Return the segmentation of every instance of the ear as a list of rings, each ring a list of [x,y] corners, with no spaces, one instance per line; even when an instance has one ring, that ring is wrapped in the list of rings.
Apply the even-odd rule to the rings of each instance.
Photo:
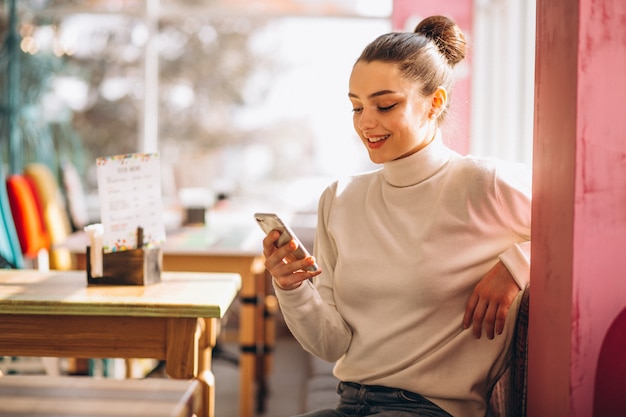
[[[441,114],[444,110],[447,103],[447,92],[445,88],[440,85],[433,94],[431,102],[431,108],[429,114],[429,118],[437,119]]]

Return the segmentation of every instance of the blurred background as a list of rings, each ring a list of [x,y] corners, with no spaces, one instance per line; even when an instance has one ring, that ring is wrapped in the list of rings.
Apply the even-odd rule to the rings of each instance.
[[[252,205],[257,209],[314,210],[319,193],[333,178],[373,168],[352,128],[347,86],[351,67],[365,45],[379,35],[391,31],[410,31],[421,18],[434,13],[450,15],[463,28],[470,45],[468,58],[458,68],[457,89],[453,92],[451,114],[445,125],[446,141],[457,150],[531,163],[534,54],[534,1],[494,0],[451,0],[435,6],[430,1],[390,0],[92,0],[4,0],[0,16],[1,53],[0,58],[0,153],[5,173],[19,172],[25,164],[35,161],[47,163],[62,179],[64,167],[71,166],[83,192],[90,220],[98,216],[95,164],[96,157],[137,152],[159,152],[162,161],[163,195],[167,206],[176,206],[192,192],[196,198]]]

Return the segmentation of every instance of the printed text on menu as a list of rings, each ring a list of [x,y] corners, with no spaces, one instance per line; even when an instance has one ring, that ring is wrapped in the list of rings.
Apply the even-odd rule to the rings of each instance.
[[[138,153],[97,158],[97,174],[99,195],[101,207],[101,220],[103,227],[103,252],[112,252],[158,245],[165,240],[165,232],[162,213],[160,163],[157,153]],[[137,230],[139,226],[143,229],[143,241],[138,246],[137,237]]]

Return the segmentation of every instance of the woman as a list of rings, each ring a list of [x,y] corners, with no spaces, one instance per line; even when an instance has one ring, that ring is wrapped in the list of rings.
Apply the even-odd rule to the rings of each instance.
[[[354,127],[373,161],[383,168],[337,181],[324,190],[319,202],[318,220],[313,257],[293,262],[289,256],[296,246],[294,241],[276,249],[277,232],[270,232],[263,241],[265,258],[289,329],[307,351],[335,364],[334,373],[341,381],[338,388],[341,398],[337,409],[316,411],[309,416],[451,416],[484,417],[491,389],[506,367],[519,293],[529,281],[529,258],[531,187],[529,169],[521,165],[457,154],[445,145],[439,127],[448,107],[453,67],[465,57],[465,39],[457,25],[446,17],[435,16],[424,19],[412,33],[392,33],[380,36],[365,48],[353,67],[349,83],[349,98],[353,107]],[[302,270],[316,260],[321,268],[316,273]]]

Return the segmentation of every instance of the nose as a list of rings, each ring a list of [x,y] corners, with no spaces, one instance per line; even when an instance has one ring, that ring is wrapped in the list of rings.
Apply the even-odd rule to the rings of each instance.
[[[357,115],[356,125],[359,130],[364,131],[372,129],[377,126],[377,121],[375,117],[373,112],[363,109],[360,114]]]

